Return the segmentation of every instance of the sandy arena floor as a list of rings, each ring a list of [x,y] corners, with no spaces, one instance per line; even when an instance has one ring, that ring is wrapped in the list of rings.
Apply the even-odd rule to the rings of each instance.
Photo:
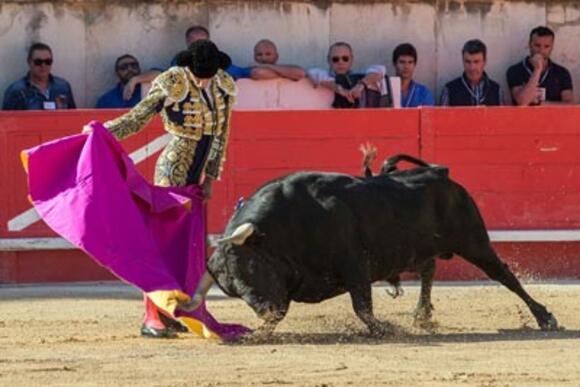
[[[526,284],[530,293],[551,310],[565,329],[557,332],[541,333],[524,304],[507,290],[488,283],[462,285],[436,284],[434,290],[435,320],[437,325],[433,333],[413,327],[411,313],[417,299],[417,284],[404,284],[406,295],[393,301],[380,286],[374,290],[375,310],[379,318],[396,324],[404,331],[401,335],[380,339],[370,337],[351,309],[349,297],[342,296],[318,305],[293,304],[289,313],[269,342],[226,345],[195,338],[188,333],[175,340],[153,340],[138,336],[142,308],[138,292],[122,284],[18,287],[0,287],[0,386],[51,385],[227,386],[264,385],[329,386],[345,385],[446,386],[455,384],[481,386],[580,386],[580,282],[548,284]],[[260,322],[242,301],[226,299],[214,292],[209,301],[209,307],[218,319],[256,327]]]

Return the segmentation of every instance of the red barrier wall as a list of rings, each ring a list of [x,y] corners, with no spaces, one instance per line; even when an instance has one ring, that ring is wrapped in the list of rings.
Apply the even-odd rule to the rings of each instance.
[[[428,109],[422,110],[421,133],[421,155],[424,159],[449,166],[454,179],[466,187],[473,196],[479,207],[489,229],[527,230],[532,229],[580,229],[580,160],[576,154],[580,144],[580,109],[573,107],[555,107],[531,108],[511,107],[494,109],[484,108]],[[531,277],[566,278],[580,278],[580,242],[536,243],[496,243],[495,247],[499,254],[521,274]],[[483,275],[475,268],[458,260],[440,264],[440,278],[479,278]]]
[[[473,194],[490,229],[524,230],[529,229],[580,229],[580,163],[575,152],[580,146],[577,124],[580,120],[580,108],[543,107],[539,108],[494,108],[379,110],[234,112],[228,158],[222,182],[216,184],[209,210],[209,233],[220,233],[239,197],[249,195],[268,179],[298,170],[323,170],[359,174],[361,157],[357,148],[362,142],[371,141],[380,148],[379,159],[395,153],[407,153],[451,167],[452,176]],[[55,235],[40,221],[18,231],[9,231],[7,224],[31,207],[26,199],[26,179],[19,160],[19,151],[46,141],[79,131],[91,118],[103,121],[118,115],[123,111],[78,110],[66,112],[0,112],[0,199],[0,238],[49,237]],[[111,276],[77,251],[0,252],[0,283],[107,279]],[[534,243],[497,243],[496,247],[503,257],[520,271],[530,276],[580,278],[580,242]],[[439,265],[438,277],[442,279],[482,278],[479,271],[457,260]],[[164,134],[161,123],[157,118],[147,129],[122,142],[126,150],[132,152]],[[139,164],[139,169],[148,177],[152,175],[158,151]]]

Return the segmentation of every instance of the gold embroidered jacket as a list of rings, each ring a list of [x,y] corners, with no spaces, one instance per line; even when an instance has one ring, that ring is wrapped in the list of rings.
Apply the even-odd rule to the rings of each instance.
[[[237,89],[233,78],[220,69],[212,79],[210,86],[211,102],[215,109],[210,109],[202,95],[202,89],[189,69],[185,67],[173,67],[156,77],[148,94],[143,100],[127,113],[113,120],[106,122],[105,125],[117,139],[122,139],[143,129],[157,113],[161,112],[161,116],[166,131],[178,138],[182,138],[185,143],[195,143],[200,140],[203,135],[212,135],[213,139],[204,168],[205,174],[214,179],[218,179],[221,173],[225,159],[225,154],[229,133],[229,127],[232,107],[235,101]],[[191,151],[195,153],[195,145]]]

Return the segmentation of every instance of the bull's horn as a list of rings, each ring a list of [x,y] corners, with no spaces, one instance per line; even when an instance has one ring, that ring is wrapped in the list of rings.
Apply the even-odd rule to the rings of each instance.
[[[227,237],[222,238],[217,240],[217,244],[231,243],[237,245],[243,245],[248,237],[251,236],[255,229],[254,225],[251,223],[244,223],[236,228],[232,235]]]

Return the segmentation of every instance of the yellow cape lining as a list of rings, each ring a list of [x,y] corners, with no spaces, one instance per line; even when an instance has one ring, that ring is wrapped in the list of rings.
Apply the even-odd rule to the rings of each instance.
[[[173,316],[174,316],[179,302],[187,302],[190,300],[190,296],[179,290],[162,290],[145,293],[157,307]],[[182,316],[176,318],[180,321],[193,333],[200,337],[208,339],[221,340],[220,336],[211,330],[204,324],[198,320],[191,317]]]

